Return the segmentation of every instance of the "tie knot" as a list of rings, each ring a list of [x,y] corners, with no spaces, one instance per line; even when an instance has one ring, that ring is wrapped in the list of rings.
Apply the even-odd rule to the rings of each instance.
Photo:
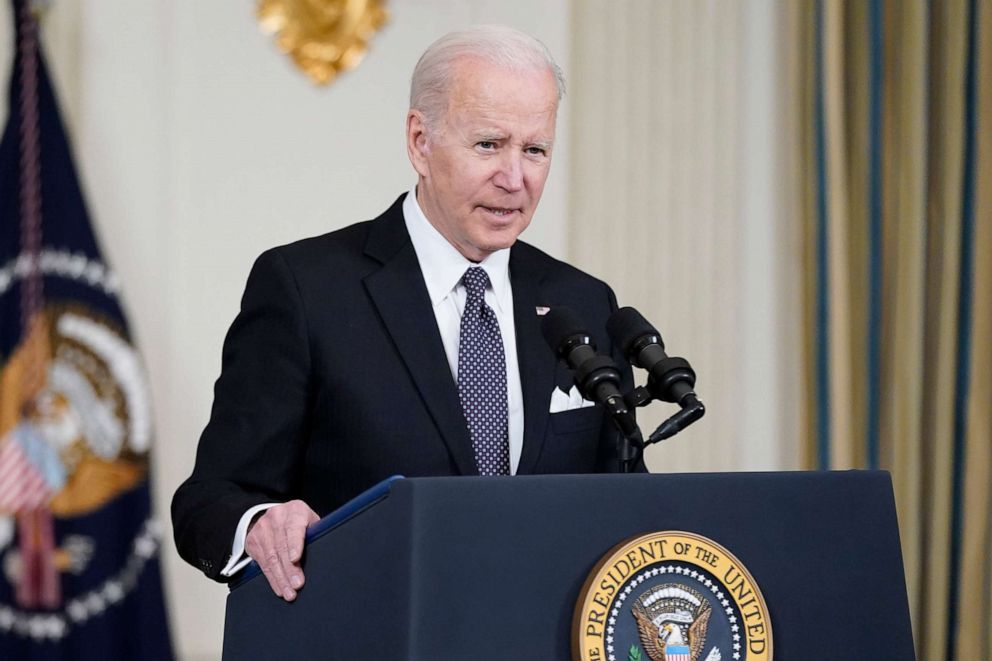
[[[486,288],[490,285],[490,280],[485,270],[480,267],[470,267],[466,271],[462,278],[462,282],[466,289],[467,296],[467,300],[471,302],[476,303],[483,300],[484,295]]]

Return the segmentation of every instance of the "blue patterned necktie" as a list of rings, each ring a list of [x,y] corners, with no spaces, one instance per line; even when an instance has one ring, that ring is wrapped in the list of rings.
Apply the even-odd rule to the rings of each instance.
[[[458,362],[458,392],[472,441],[476,462],[481,475],[508,475],[510,471],[508,437],[508,413],[505,354],[498,321],[494,312],[485,302],[484,295],[490,280],[482,267],[470,267],[461,279],[467,293],[465,308],[461,317]]]

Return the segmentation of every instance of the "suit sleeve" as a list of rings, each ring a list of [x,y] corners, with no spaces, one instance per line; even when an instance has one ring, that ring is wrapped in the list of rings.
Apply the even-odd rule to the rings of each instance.
[[[171,503],[175,540],[181,556],[214,580],[224,580],[220,573],[228,558],[239,518],[251,507],[264,502],[283,502],[297,497],[309,426],[311,368],[306,312],[291,270],[281,253],[272,249],[258,258],[249,276],[240,310],[225,339],[221,374],[216,383],[210,420],[200,438],[193,473],[178,489]]]

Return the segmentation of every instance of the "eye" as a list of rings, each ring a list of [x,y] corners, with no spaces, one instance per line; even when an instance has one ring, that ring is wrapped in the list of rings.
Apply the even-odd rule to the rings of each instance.
[[[531,155],[542,156],[546,156],[548,151],[544,148],[535,146],[530,147],[526,148],[525,152]]]
[[[496,147],[496,143],[493,141],[480,141],[476,143],[477,147],[483,150],[488,151],[494,150]]]

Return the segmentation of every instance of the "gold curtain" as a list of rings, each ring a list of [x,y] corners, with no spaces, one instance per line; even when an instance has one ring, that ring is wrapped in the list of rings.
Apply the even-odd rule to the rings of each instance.
[[[806,459],[808,468],[883,468],[892,472],[899,516],[906,576],[919,659],[992,659],[992,299],[992,3],[987,0],[822,0],[790,5],[793,45],[802,63],[796,70],[802,136],[798,143],[804,176],[806,365],[809,416]]]

